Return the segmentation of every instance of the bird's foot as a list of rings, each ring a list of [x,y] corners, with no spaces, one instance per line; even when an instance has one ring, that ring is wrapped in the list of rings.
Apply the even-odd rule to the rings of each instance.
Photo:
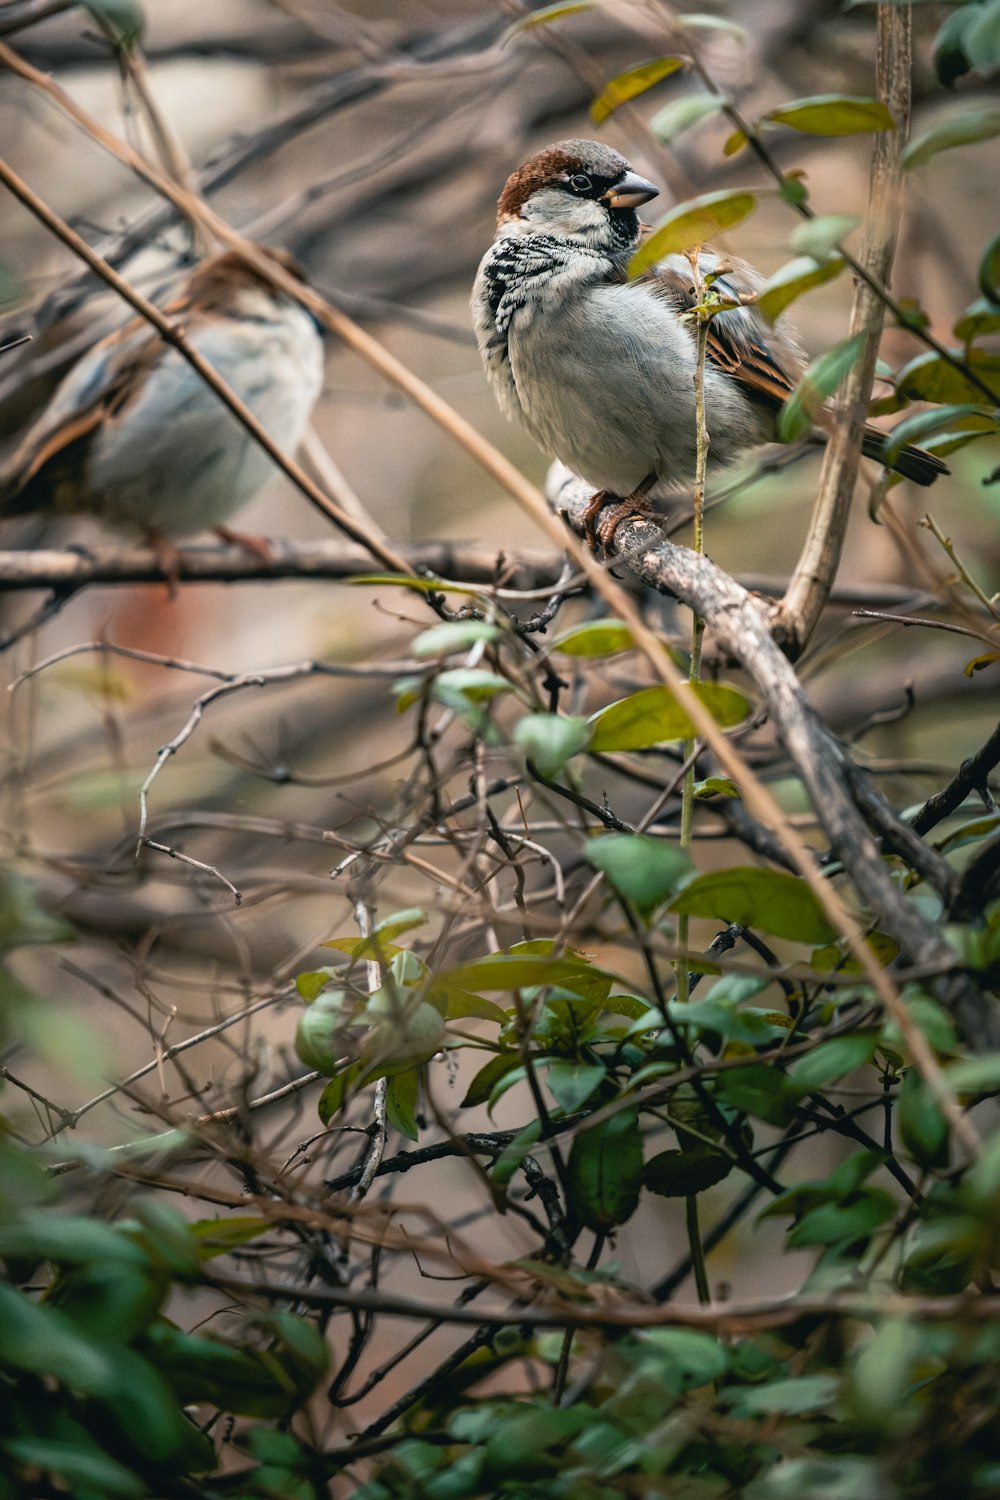
[[[627,497],[617,499],[605,490],[596,492],[589,501],[584,517],[584,532],[592,551],[596,552],[598,542],[609,556],[615,552],[614,539],[619,526],[628,518],[649,516],[653,509],[646,496],[656,481],[656,475],[650,475]],[[603,510],[605,513],[598,524],[598,518]]]
[[[149,536],[149,543],[155,555],[158,564],[165,577],[168,597],[171,602],[177,599],[180,568],[180,553],[174,542],[160,533],[152,532]]]
[[[213,529],[216,536],[226,543],[237,546],[266,563],[272,562],[274,556],[270,541],[265,537],[242,533],[225,526],[218,526]]]

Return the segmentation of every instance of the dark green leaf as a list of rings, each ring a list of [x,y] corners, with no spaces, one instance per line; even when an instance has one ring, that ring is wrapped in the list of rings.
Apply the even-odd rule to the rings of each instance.
[[[685,1197],[700,1193],[722,1181],[732,1171],[734,1163],[731,1157],[706,1145],[696,1145],[686,1150],[665,1150],[655,1155],[646,1162],[643,1173],[643,1184],[650,1192],[665,1197]]]
[[[420,1068],[413,1068],[390,1077],[387,1085],[386,1102],[387,1119],[390,1126],[412,1141],[419,1140],[419,1128],[416,1116],[416,1108],[419,1092]]]
[[[730,1365],[730,1353],[713,1334],[694,1329],[665,1327],[645,1330],[641,1336],[640,1351],[644,1363],[663,1370],[664,1381],[675,1388],[694,1389],[719,1380],[727,1373]]]
[[[733,1109],[778,1126],[788,1125],[795,1115],[799,1091],[778,1068],[757,1064],[721,1073],[717,1085],[717,1096]]]
[[[802,943],[830,942],[837,935],[811,890],[800,877],[777,871],[737,866],[694,878],[670,903],[674,911],[694,916],[713,917]]]
[[[803,132],[824,136],[839,136],[885,130],[895,130],[896,124],[884,103],[872,98],[862,98],[834,93],[796,100],[769,112],[764,118],[769,122],[786,125]]]
[[[636,1113],[622,1109],[594,1127],[577,1131],[568,1161],[568,1175],[571,1204],[585,1226],[598,1233],[628,1221],[638,1204],[643,1168],[642,1145]]]
[[[701,800],[707,800],[714,796],[722,796],[730,798],[739,798],[741,794],[739,788],[729,777],[711,776],[695,782],[693,790],[694,797]]]
[[[660,220],[647,239],[642,242],[629,263],[629,275],[635,277],[667,255],[688,250],[742,221],[753,212],[756,202],[754,195],[741,189],[709,193],[682,203]],[[656,130],[655,118],[650,127]]]
[[[570,957],[561,958],[542,954],[513,952],[508,954],[500,953],[445,971],[441,977],[446,982],[466,989],[507,992],[534,985],[559,985],[585,997],[603,999],[610,989],[612,976],[605,971],[581,959]]]
[[[858,215],[839,215],[832,214],[816,216],[807,220],[796,228],[790,238],[791,245],[798,255],[820,264],[825,263],[842,242],[862,221]]]
[[[666,841],[643,835],[610,833],[587,840],[585,846],[587,860],[606,875],[618,891],[642,912],[649,912],[675,891],[680,881],[691,869],[691,862],[686,853]]]
[[[491,1058],[475,1075],[468,1087],[461,1107],[469,1108],[484,1104],[488,1101],[496,1083],[513,1069],[520,1066],[519,1054],[514,1053],[505,1053]]]
[[[787,1242],[789,1246],[848,1244],[860,1240],[867,1240],[875,1230],[892,1218],[896,1211],[896,1202],[889,1193],[879,1189],[866,1188],[844,1202],[830,1202],[822,1204],[804,1214],[788,1233]]]
[[[126,1262],[139,1266],[146,1265],[146,1254],[129,1236],[94,1219],[48,1212],[37,1212],[24,1215],[0,1227],[0,1256],[34,1260],[44,1259],[60,1265],[75,1265],[101,1261]]]
[[[518,1133],[514,1140],[502,1151],[490,1171],[491,1181],[498,1187],[505,1187],[538,1140],[541,1134],[542,1126],[541,1121],[536,1119]]]
[[[687,715],[679,706],[669,688],[661,685],[640,690],[611,704],[591,717],[591,751],[606,751],[641,749],[660,743],[694,737],[694,727]],[[725,684],[695,683],[694,689],[698,697],[720,725],[730,727],[742,722],[749,712],[749,703],[741,693]]]
[[[961,430],[966,427],[971,431],[987,432],[996,430],[997,424],[996,418],[982,408],[974,405],[949,405],[932,410],[916,413],[904,419],[895,426],[887,438],[885,453],[886,461],[895,458],[904,445],[911,443],[922,444],[933,435],[948,429]]]
[[[116,1497],[120,1496],[127,1500],[141,1500],[150,1493],[146,1482],[93,1444],[38,1437],[9,1438],[4,1446],[9,1455],[20,1462],[59,1476],[73,1487],[72,1493]]]
[[[844,376],[860,358],[865,339],[862,332],[841,342],[812,362],[801,378],[795,390],[785,403],[779,417],[779,436],[782,441],[790,442],[806,433],[812,426],[826,399],[837,387]]]
[[[909,1068],[904,1078],[897,1105],[897,1117],[904,1144],[918,1165],[930,1170],[947,1168],[949,1159],[949,1127],[934,1096],[914,1068]]]
[[[687,65],[686,60],[679,57],[667,57],[649,60],[634,66],[611,80],[604,88],[590,108],[591,117],[599,126],[622,104],[641,95],[661,81]]]
[[[904,149],[900,160],[906,170],[922,165],[943,151],[993,138],[1000,134],[1000,110],[986,108],[966,111],[949,117],[915,138]]]
[[[364,1071],[362,1064],[354,1063],[331,1078],[321,1094],[317,1107],[320,1120],[326,1126],[339,1113],[349,1094],[360,1079]]]
[[[984,394],[965,374],[932,350],[911,360],[898,374],[898,389],[907,397],[938,403],[982,403]],[[967,355],[961,350],[951,351],[957,361],[985,383],[1000,406],[1000,355],[974,348]]]

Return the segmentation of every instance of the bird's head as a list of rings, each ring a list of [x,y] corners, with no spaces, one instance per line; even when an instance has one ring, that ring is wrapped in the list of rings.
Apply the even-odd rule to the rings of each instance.
[[[636,209],[657,195],[660,189],[634,172],[627,160],[611,148],[596,141],[572,139],[556,143],[535,155],[509,177],[498,202],[498,232],[508,235],[547,234],[578,243],[591,249],[612,253],[630,250],[638,241],[639,225]]]

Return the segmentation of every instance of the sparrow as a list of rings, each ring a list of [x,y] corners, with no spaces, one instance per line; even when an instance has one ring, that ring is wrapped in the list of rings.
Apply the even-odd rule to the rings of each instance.
[[[570,138],[539,152],[510,176],[499,198],[495,239],[480,263],[472,294],[472,318],[487,377],[506,416],[520,420],[542,449],[580,476],[596,490],[588,508],[588,528],[609,500],[619,501],[596,534],[607,545],[620,521],[694,478],[696,461],[695,393],[696,331],[687,313],[700,301],[705,280],[732,308],[717,313],[709,326],[705,373],[705,394],[711,467],[728,465],[747,449],[776,439],[778,416],[806,363],[803,352],[783,319],[772,330],[749,300],[764,287],[764,278],[746,263],[703,247],[696,256],[697,278],[688,256],[671,255],[638,279],[629,280],[627,266],[641,238],[638,210],[660,190],[638,174],[618,152],[599,142]],[[936,457],[909,445],[893,457],[889,466],[923,486],[949,470]],[[861,448],[868,457],[883,458],[886,436],[868,425]]]
[[[138,317],[93,346],[71,369],[0,472],[0,518],[36,512],[53,515],[91,514],[115,530],[140,535],[169,551],[173,540],[213,527],[228,539],[241,539],[224,525],[263,485],[273,470],[272,460],[177,350],[165,343],[147,321]],[[323,334],[308,312],[230,250],[198,263],[164,312],[183,329],[189,343],[216,369],[280,445],[292,452],[302,439],[323,382]],[[287,269],[296,269],[283,251],[267,252]]]

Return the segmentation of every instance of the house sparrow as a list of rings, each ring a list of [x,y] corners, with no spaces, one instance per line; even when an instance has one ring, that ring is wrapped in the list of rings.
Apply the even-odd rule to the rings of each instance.
[[[682,314],[700,300],[689,259],[670,255],[653,272],[629,282],[626,268],[641,236],[636,209],[659,193],[621,155],[599,142],[572,139],[550,146],[512,173],[500,195],[495,240],[480,264],[472,296],[473,321],[488,379],[505,414],[522,422],[542,448],[596,488],[587,516],[591,524],[609,499],[621,501],[599,530],[606,545],[620,520],[694,477],[696,460],[694,374],[696,366],[696,331]],[[775,439],[777,415],[804,367],[804,355],[787,327],[770,328],[754,306],[742,305],[714,316],[708,334],[705,395],[712,467],[728,464],[746,449]],[[705,249],[698,256],[699,275],[726,299],[739,303],[762,288],[765,280],[747,264]],[[908,446],[893,458],[891,468],[925,486],[948,469],[935,456]],[[875,427],[866,427],[861,448],[868,457],[882,458],[887,440]]]
[[[272,460],[183,357],[139,317],[96,344],[71,369],[0,473],[0,518],[32,512],[59,514],[90,513],[117,530],[137,532],[170,551],[171,540],[212,527],[231,537],[224,523],[260,489],[273,470]],[[299,444],[323,382],[323,337],[310,315],[232,252],[224,252],[197,264],[165,311],[182,327],[191,345],[218,371],[278,443],[291,451]],[[283,252],[268,252],[287,267]]]

